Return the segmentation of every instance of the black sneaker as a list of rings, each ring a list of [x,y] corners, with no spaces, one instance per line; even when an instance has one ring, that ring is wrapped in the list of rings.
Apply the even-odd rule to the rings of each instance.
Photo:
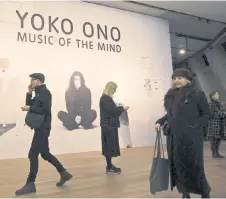
[[[109,174],[116,174],[116,175],[121,173],[121,168],[118,168],[113,165],[112,166],[111,168],[106,167],[106,173]]]
[[[30,182],[31,183],[26,183],[23,187],[15,192],[16,195],[22,195],[34,193],[36,192],[36,187],[34,183]]]
[[[217,159],[222,158],[224,157],[219,154],[213,154],[212,157]]]
[[[210,195],[211,194],[204,194],[200,197],[205,198],[211,198]]]
[[[56,186],[60,187],[64,185],[66,181],[68,181],[73,177],[69,172],[65,171],[61,173],[60,172],[61,177],[60,181],[56,183]]]
[[[189,193],[183,193],[182,196],[182,198],[191,198]]]
[[[223,158],[225,157],[220,154],[218,152],[217,155],[219,158]]]

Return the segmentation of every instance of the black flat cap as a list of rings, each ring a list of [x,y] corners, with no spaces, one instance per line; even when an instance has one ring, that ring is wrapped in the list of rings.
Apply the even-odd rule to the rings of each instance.
[[[41,73],[34,73],[29,76],[29,77],[40,80],[43,84],[45,80],[45,76]]]

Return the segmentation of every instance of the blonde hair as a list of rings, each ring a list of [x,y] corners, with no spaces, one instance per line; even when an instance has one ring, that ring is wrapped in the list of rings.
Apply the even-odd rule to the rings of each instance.
[[[117,84],[114,82],[111,81],[107,83],[104,89],[103,94],[107,95],[111,97],[112,97],[112,96],[115,92],[117,88]]]

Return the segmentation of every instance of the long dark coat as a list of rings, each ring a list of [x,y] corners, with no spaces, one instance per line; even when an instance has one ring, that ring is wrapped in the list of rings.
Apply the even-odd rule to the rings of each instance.
[[[115,157],[120,156],[120,150],[118,133],[118,129],[120,126],[119,117],[124,110],[122,106],[116,106],[116,105],[111,97],[107,95],[103,94],[100,99],[99,105],[100,109],[100,120],[101,132],[102,150],[102,154],[107,157]]]
[[[201,194],[209,193],[210,187],[206,179],[204,168],[203,146],[204,140],[204,135],[203,126],[207,125],[209,117],[209,108],[207,100],[204,92],[191,89],[187,95],[182,101],[179,106],[178,113],[174,119],[171,124],[170,130],[170,134],[167,138],[167,147],[171,179],[171,191],[176,186],[180,193],[186,192],[191,193],[198,194],[203,195]],[[172,104],[174,99],[171,95],[165,96],[165,106],[167,114],[156,122],[162,125],[167,121],[170,121],[172,117],[171,112]]]
[[[211,100],[209,104],[210,109],[211,113],[211,115],[207,128],[207,137],[222,138],[224,135],[224,130],[225,126],[224,124],[224,120],[226,116],[226,112],[220,102],[212,100]]]

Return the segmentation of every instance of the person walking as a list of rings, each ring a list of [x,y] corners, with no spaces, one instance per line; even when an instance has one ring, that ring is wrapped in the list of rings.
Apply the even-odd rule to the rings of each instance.
[[[31,79],[31,86],[29,86],[29,91],[26,96],[26,106],[21,107],[22,111],[29,111],[32,113],[44,115],[45,117],[44,121],[39,129],[34,129],[34,134],[29,153],[28,157],[30,161],[30,171],[25,185],[20,189],[15,192],[16,195],[23,195],[36,192],[35,180],[38,172],[38,165],[39,167],[38,159],[39,153],[43,159],[47,161],[55,167],[59,173],[61,177],[59,182],[57,182],[56,186],[63,186],[65,182],[71,179],[72,175],[68,172],[66,170],[56,157],[50,153],[49,145],[49,141],[48,139],[50,135],[52,115],[51,116],[52,97],[50,92],[44,83],[46,77],[41,73],[35,73],[30,75]],[[32,93],[33,89],[35,92],[35,96],[32,100]]]

